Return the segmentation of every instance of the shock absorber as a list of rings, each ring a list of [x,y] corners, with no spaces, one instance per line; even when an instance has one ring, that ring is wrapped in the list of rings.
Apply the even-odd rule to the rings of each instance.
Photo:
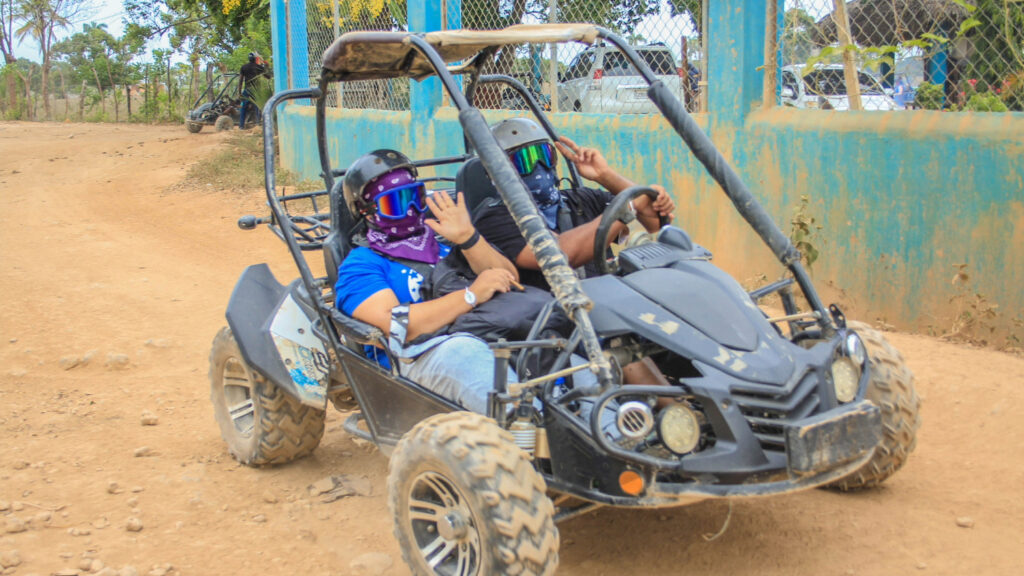
[[[533,416],[532,395],[524,395],[516,409],[516,418],[510,425],[509,430],[513,437],[515,444],[529,456],[531,460],[534,458],[536,448],[537,436],[537,428],[533,420]]]

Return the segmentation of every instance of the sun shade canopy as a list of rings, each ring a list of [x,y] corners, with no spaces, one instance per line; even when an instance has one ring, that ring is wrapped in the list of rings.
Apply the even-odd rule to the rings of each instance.
[[[434,74],[434,69],[429,62],[412,44],[410,38],[415,34],[407,32],[370,32],[348,32],[333,42],[324,53],[322,63],[324,78],[332,81],[377,79],[401,77],[411,77],[418,80]],[[419,36],[436,49],[445,63],[465,61],[485,49],[496,49],[509,44],[539,44],[577,42],[592,44],[598,36],[598,28],[590,24],[540,24],[536,25],[517,25],[498,30],[462,30],[431,32]],[[467,65],[450,69],[454,73],[461,73],[468,70]]]

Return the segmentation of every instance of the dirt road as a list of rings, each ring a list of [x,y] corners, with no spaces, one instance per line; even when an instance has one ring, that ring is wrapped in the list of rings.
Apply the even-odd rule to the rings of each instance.
[[[261,192],[243,195],[209,189],[174,189],[189,164],[217,147],[224,136],[206,132],[190,136],[183,127],[0,123],[0,433],[0,565],[5,575],[97,573],[210,575],[219,574],[405,574],[383,497],[387,461],[374,450],[358,446],[341,430],[341,414],[331,413],[323,443],[314,456],[288,466],[258,470],[241,467],[229,457],[217,431],[208,399],[207,354],[235,280],[246,265],[267,260],[280,280],[296,276],[283,245],[266,231],[242,232],[234,225],[238,215],[261,212]],[[687,508],[641,512],[608,509],[561,524],[561,574],[590,576],[627,574],[808,575],[1009,575],[1022,573],[1024,553],[1024,360],[1000,353],[961,347],[925,337],[891,333],[890,339],[907,357],[925,405],[917,449],[904,470],[879,489],[852,496],[817,490],[784,497],[726,503],[708,502]],[[342,473],[366,479],[371,493],[325,503],[310,495],[309,485]],[[155,417],[156,425],[143,425],[144,414]],[[718,539],[705,540],[729,521]]]

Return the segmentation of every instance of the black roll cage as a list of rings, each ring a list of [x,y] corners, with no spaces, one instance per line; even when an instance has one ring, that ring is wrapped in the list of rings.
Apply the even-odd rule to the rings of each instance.
[[[359,42],[389,44],[404,43],[412,47],[429,62],[455,107],[466,138],[467,154],[417,162],[418,166],[452,164],[477,155],[537,258],[557,300],[577,326],[581,342],[599,382],[599,389],[581,393],[606,393],[613,383],[612,366],[603,353],[588,313],[592,305],[550,231],[544,226],[528,193],[506,155],[491,134],[487,122],[472,103],[477,84],[504,82],[521,94],[545,130],[553,139],[557,137],[554,128],[525,86],[511,77],[499,75],[481,75],[483,64],[496,52],[498,45],[482,49],[472,60],[472,65],[461,69],[469,72],[471,78],[465,95],[460,91],[451,71],[435,48],[418,33],[365,32],[359,33]],[[800,254],[767,213],[678,99],[656,76],[647,64],[625,40],[607,29],[596,27],[598,37],[614,45],[625,55],[648,84],[647,93],[688,147],[730,199],[738,211],[790,272],[804,294],[823,336],[832,337],[836,328],[801,263]],[[273,95],[264,106],[265,186],[272,217],[247,222],[248,226],[267,222],[286,243],[299,268],[302,281],[310,295],[318,294],[321,288],[301,252],[322,245],[322,238],[311,238],[309,230],[300,226],[284,209],[281,201],[294,198],[275,194],[274,111],[285,101],[300,99],[316,100],[317,141],[322,175],[331,206],[331,230],[344,234],[351,231],[356,223],[341,199],[341,177],[345,171],[331,169],[326,136],[326,99],[322,97],[329,83],[342,79],[322,77],[318,87],[284,90]],[[330,306],[318,306],[321,327],[336,348],[341,346],[340,338],[330,321]],[[786,290],[790,282],[782,281],[765,288]],[[577,186],[580,178],[570,163],[570,177]]]

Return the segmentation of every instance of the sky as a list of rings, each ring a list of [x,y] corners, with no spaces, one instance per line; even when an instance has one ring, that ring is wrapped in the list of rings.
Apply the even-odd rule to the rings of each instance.
[[[123,33],[122,19],[124,12],[121,0],[93,0],[94,14],[90,17],[81,22],[76,23],[73,27],[61,31],[59,38],[64,39],[77,32],[81,31],[84,24],[93,22],[106,24],[109,32],[116,37]],[[39,47],[35,39],[27,38],[15,46],[15,55],[37,62],[41,60]]]

